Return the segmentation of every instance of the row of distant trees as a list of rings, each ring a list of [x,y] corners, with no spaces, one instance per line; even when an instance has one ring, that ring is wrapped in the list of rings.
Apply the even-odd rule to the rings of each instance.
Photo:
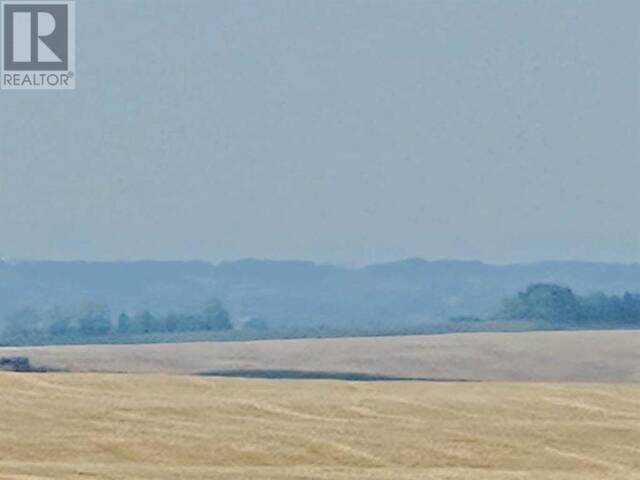
[[[524,291],[504,301],[502,307],[495,318],[508,320],[512,319],[533,320],[540,320],[558,324],[572,324],[576,325],[585,324],[634,325],[640,326],[640,295],[627,293],[621,296],[598,293],[583,296],[577,295],[569,288],[553,284],[538,283],[531,285]]]
[[[56,307],[42,313],[32,308],[24,308],[5,317],[3,335],[8,336],[22,336],[39,335],[64,336],[72,334],[79,334],[85,336],[95,336],[111,334],[138,335],[166,332],[221,331],[233,329],[229,313],[219,301],[214,300],[205,304],[202,308],[190,313],[172,313],[162,316],[157,316],[146,310],[134,314],[122,313],[114,318],[108,306],[100,304],[87,304],[77,309],[68,309]]]

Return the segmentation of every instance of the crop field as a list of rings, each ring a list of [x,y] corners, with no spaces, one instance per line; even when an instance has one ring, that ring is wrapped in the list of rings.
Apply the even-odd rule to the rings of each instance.
[[[518,333],[473,333],[419,336],[319,339],[253,341],[249,342],[203,342],[175,344],[57,346],[25,348],[0,348],[0,356],[27,356],[35,366],[74,372],[106,372],[191,374],[231,370],[299,370],[311,372],[342,372],[393,377],[450,380],[503,381],[640,383],[640,330],[534,332]]]
[[[1,373],[0,378],[0,480],[51,479],[260,479],[358,479],[443,480],[472,479],[547,480],[640,479],[640,386],[611,384],[453,383],[413,382],[353,382],[318,380],[263,380],[161,375],[101,374],[27,374]]]

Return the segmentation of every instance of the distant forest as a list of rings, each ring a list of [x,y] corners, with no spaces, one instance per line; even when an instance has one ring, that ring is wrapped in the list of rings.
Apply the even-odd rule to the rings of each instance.
[[[582,296],[576,294],[569,288],[551,284],[535,284],[513,297],[505,300],[501,310],[496,317],[502,319],[522,319],[541,320],[563,325],[595,325],[602,324],[614,326],[635,326],[640,327],[640,295],[627,292],[621,296],[604,294],[600,292]]]
[[[586,296],[594,292],[622,296],[627,292],[640,292],[640,263],[631,265],[577,262],[546,262],[530,264],[492,265],[480,262],[451,260],[431,261],[416,259],[358,267],[328,265],[302,261],[274,261],[249,259],[223,263],[154,261],[108,262],[0,261],[0,332],[5,317],[27,307],[35,310],[42,316],[57,305],[76,311],[91,303],[107,306],[115,324],[120,313],[138,315],[146,310],[159,317],[166,317],[172,312],[192,312],[213,298],[218,299],[228,312],[235,328],[257,318],[267,323],[271,330],[356,330],[361,331],[404,330],[428,324],[435,326],[454,316],[472,315],[487,318],[498,312],[503,300],[525,290],[528,285],[541,283],[569,286],[577,295]]]
[[[538,283],[529,286],[526,290],[504,300],[501,307],[497,313],[485,319],[479,317],[467,316],[451,317],[452,322],[470,322],[524,320],[561,327],[595,327],[599,326],[618,327],[640,327],[640,295],[636,294],[626,293],[621,296],[609,295],[599,292],[583,296],[577,295],[569,288],[553,284]]]
[[[173,313],[163,316],[157,316],[146,310],[134,314],[122,312],[115,319],[107,305],[90,303],[77,308],[54,307],[43,312],[31,307],[21,309],[6,316],[2,333],[4,338],[57,337],[77,336],[92,337],[112,334],[123,335],[140,335],[158,333],[223,331],[233,329],[229,314],[219,301],[213,300],[206,303],[202,308],[190,313]]]
[[[114,315],[107,305],[91,303],[75,308],[54,307],[41,311],[32,307],[23,308],[9,314],[4,319],[4,327],[0,332],[0,343],[7,345],[61,343],[136,343],[211,340],[227,340],[374,335],[397,335],[484,331],[512,331],[546,329],[615,328],[640,328],[640,295],[627,293],[620,296],[597,293],[577,295],[569,288],[555,284],[537,283],[512,296],[505,298],[495,313],[483,317],[471,315],[454,316],[438,323],[427,323],[410,326],[385,326],[383,320],[373,328],[346,328],[310,327],[294,329],[278,327],[272,328],[264,319],[251,318],[235,325],[228,311],[219,300],[210,300],[201,307],[188,312],[157,314],[145,309],[135,313],[122,312]]]

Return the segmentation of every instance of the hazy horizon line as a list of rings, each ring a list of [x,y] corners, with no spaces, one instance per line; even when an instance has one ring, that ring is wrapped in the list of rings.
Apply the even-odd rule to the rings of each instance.
[[[246,256],[231,259],[215,260],[209,260],[201,258],[159,258],[141,257],[106,259],[90,259],[86,258],[62,259],[35,257],[9,258],[0,256],[0,263],[11,265],[30,263],[66,263],[107,264],[164,263],[198,263],[211,265],[215,267],[229,264],[245,262],[276,263],[297,263],[311,264],[317,266],[326,266],[357,269],[371,266],[396,264],[413,262],[436,263],[454,263],[477,264],[499,267],[518,266],[524,266],[565,263],[570,264],[594,264],[624,266],[639,266],[640,262],[627,262],[587,259],[561,259],[553,258],[513,262],[499,262],[474,258],[452,257],[439,257],[431,258],[419,256],[403,257],[396,259],[367,262],[354,262],[328,261],[300,258],[274,258]]]

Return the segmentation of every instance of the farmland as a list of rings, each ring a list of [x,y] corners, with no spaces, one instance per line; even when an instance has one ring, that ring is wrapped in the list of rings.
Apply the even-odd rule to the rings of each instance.
[[[4,373],[0,375],[0,479],[76,479],[80,478],[231,479],[488,479],[640,479],[640,385],[385,382],[359,382],[222,379],[187,376],[87,374],[24,374]]]

